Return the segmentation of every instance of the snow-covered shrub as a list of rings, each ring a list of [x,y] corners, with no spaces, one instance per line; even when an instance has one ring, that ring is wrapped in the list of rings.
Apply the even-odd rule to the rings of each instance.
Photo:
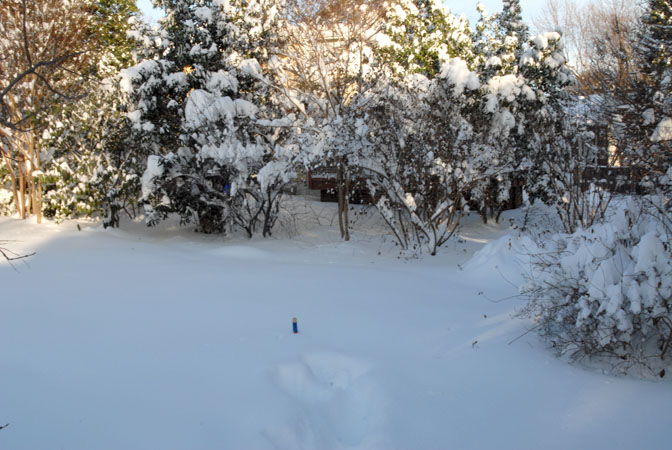
[[[46,216],[61,220],[78,217],[102,216],[104,226],[118,226],[121,212],[125,212],[131,219],[136,213],[140,187],[139,176],[144,171],[144,161],[138,149],[130,139],[130,128],[129,121],[124,112],[128,105],[128,98],[120,91],[118,78],[109,78],[100,83],[96,83],[92,88],[90,95],[76,104],[65,108],[52,117],[43,135],[42,145],[48,155],[44,163],[44,175],[42,179],[44,194],[43,210]]]
[[[284,15],[287,33],[282,51],[268,62],[279,84],[277,91],[282,94],[284,106],[293,110],[302,123],[297,127],[296,142],[300,151],[297,157],[303,171],[333,170],[335,183],[334,190],[338,204],[337,212],[339,229],[342,239],[349,240],[349,204],[351,195],[361,189],[361,173],[356,161],[361,138],[356,129],[361,129],[362,118],[358,98],[371,89],[384,71],[377,45],[382,36],[383,16],[391,5],[387,2],[371,2],[367,0],[351,0],[339,3],[319,1],[308,5],[301,1],[288,1]],[[392,0],[396,5],[401,0]]]
[[[534,152],[537,163],[532,165],[539,175],[531,187],[551,198],[562,202],[558,209],[570,234],[562,234],[542,243],[534,261],[529,282],[521,291],[532,299],[526,312],[539,320],[539,328],[557,350],[575,357],[611,357],[617,367],[627,370],[634,367],[647,368],[653,373],[663,375],[671,360],[672,331],[672,236],[671,141],[660,128],[672,114],[670,57],[669,46],[671,11],[669,2],[651,2],[645,8],[633,52],[626,57],[636,70],[622,72],[622,65],[615,71],[606,67],[599,75],[604,88],[599,95],[599,109],[617,147],[619,162],[635,169],[642,177],[639,188],[648,194],[630,202],[613,205],[610,212],[596,195],[600,189],[585,190],[580,176],[591,158],[579,142],[573,141],[569,137],[580,137],[583,131],[558,135],[561,139],[540,135],[540,142],[546,144],[547,152]],[[523,56],[527,76],[543,75],[563,60],[550,51],[558,39],[547,34],[533,44],[538,51]],[[594,119],[600,116],[585,108],[586,117]],[[540,120],[534,130],[544,129]]]
[[[539,332],[546,338],[559,354],[567,354],[576,359],[587,357],[610,357],[615,366],[625,371],[633,367],[647,368],[656,373],[672,362],[672,236],[668,218],[656,213],[650,215],[651,209],[631,200],[617,208],[610,220],[585,229],[581,228],[572,234],[557,234],[539,244],[539,249],[532,257],[531,273],[527,282],[521,289],[521,293],[529,298],[530,302],[524,313],[537,319]]]
[[[47,217],[53,218],[58,222],[71,218],[82,217],[90,217],[99,212],[101,201],[99,194],[89,185],[89,178],[85,173],[92,169],[89,167],[79,166],[74,170],[67,164],[67,157],[63,156],[49,164],[50,168],[46,171],[42,181],[45,192],[43,203],[43,214]]]
[[[11,180],[9,172],[5,164],[4,159],[0,159],[0,215],[9,215],[14,212],[13,201],[13,194],[10,187],[11,185]],[[3,145],[1,141],[0,145]]]
[[[571,233],[580,228],[587,228],[604,220],[613,196],[605,180],[596,180],[589,169],[598,168],[600,152],[605,150],[596,145],[595,135],[592,129],[599,120],[599,115],[588,99],[577,99],[564,102],[560,115],[549,125],[552,129],[552,133],[538,133],[537,137],[541,148],[546,147],[547,151],[538,151],[534,165],[529,170],[530,175],[527,189],[531,196],[555,208],[566,232]]]
[[[13,213],[13,208],[12,204],[13,196],[11,191],[0,187],[0,215],[8,215]]]
[[[461,77],[431,81],[420,75],[414,75],[403,84],[383,83],[360,100],[367,104],[358,132],[363,142],[358,160],[359,165],[367,176],[371,190],[377,199],[376,206],[401,247],[405,249],[424,249],[432,254],[454,234],[464,205],[463,197],[481,174],[474,169],[472,150],[475,146],[473,128],[462,115],[462,109],[468,98],[462,94],[464,90],[476,90],[479,86],[478,79],[465,67]]]

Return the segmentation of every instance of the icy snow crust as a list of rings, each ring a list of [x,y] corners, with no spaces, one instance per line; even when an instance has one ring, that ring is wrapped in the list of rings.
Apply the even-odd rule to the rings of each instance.
[[[0,431],[0,449],[25,450],[66,448],[71,450],[110,449],[421,449],[668,449],[672,438],[672,384],[611,377],[557,360],[533,332],[520,337],[532,324],[511,317],[524,300],[491,301],[517,294],[527,241],[519,239],[503,225],[482,225],[479,218],[468,219],[460,235],[437,256],[398,260],[374,223],[363,221],[346,244],[332,226],[333,206],[309,202],[290,239],[246,240],[199,235],[167,222],[157,231],[130,222],[121,230],[103,230],[98,224],[76,223],[35,225],[11,218],[0,217],[0,235],[17,251],[37,251],[37,255],[13,268],[1,262],[0,333],[0,422],[11,426]],[[291,317],[298,317],[299,335],[292,334]]]

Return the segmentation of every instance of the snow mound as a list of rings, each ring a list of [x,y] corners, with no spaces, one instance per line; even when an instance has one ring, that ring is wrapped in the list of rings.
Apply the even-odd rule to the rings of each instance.
[[[386,448],[382,441],[382,430],[385,423],[384,404],[384,397],[380,388],[370,375],[373,364],[347,355],[328,352],[303,355],[298,362],[283,364],[277,367],[274,372],[274,381],[296,404],[297,417],[284,428],[266,430],[265,434],[275,447],[283,449],[310,448]]]
[[[497,272],[508,280],[515,283],[523,281],[523,275],[529,266],[530,256],[537,248],[536,244],[527,236],[514,236],[508,235],[502,237],[487,244],[475,253],[471,259],[464,265],[463,269],[468,273],[473,273],[478,274],[484,272],[491,274]]]
[[[465,89],[471,90],[475,90],[480,87],[480,83],[478,77],[474,72],[470,71],[466,62],[459,58],[452,58],[441,67],[441,77],[445,79],[454,86],[454,94],[456,97],[462,95]]]

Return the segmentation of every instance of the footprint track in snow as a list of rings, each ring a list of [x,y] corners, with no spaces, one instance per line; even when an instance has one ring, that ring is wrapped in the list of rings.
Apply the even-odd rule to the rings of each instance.
[[[268,430],[264,433],[278,449],[315,448],[337,449],[346,448],[358,448],[362,449],[385,448],[382,444],[382,431],[385,424],[385,397],[372,375],[373,364],[365,360],[338,353],[324,352],[304,355],[296,362],[279,365],[273,370],[274,383],[295,402],[297,411],[294,422],[282,429]]]

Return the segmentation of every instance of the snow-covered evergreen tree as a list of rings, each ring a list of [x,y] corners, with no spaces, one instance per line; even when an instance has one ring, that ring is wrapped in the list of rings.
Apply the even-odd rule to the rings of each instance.
[[[566,88],[574,79],[566,64],[560,34],[556,32],[541,33],[529,39],[526,25],[522,21],[519,1],[505,1],[503,12],[490,16],[480,4],[481,17],[477,27],[478,71],[483,86],[484,102],[479,112],[481,116],[473,119],[474,123],[490,124],[491,132],[499,130],[499,138],[487,144],[503,170],[495,181],[480,187],[474,197],[480,201],[480,207],[497,208],[505,198],[512,177],[523,176],[527,178],[528,191],[535,197],[543,197],[545,201],[554,202],[559,198],[550,194],[553,184],[547,163],[564,161],[569,155],[555,150],[562,145],[563,136],[571,136],[564,128],[568,124],[564,119],[568,98]],[[491,190],[494,186],[498,187],[497,193]]]
[[[475,44],[476,62],[482,77],[488,78],[497,75],[516,74],[526,44],[528,40],[528,28],[522,18],[522,12],[519,0],[503,0],[503,8],[501,12],[489,15],[483,4],[479,3],[477,7],[480,17],[476,27]]]
[[[513,61],[514,65],[519,60],[522,55],[522,50],[524,45],[528,40],[529,33],[527,24],[522,20],[522,10],[520,4],[520,0],[502,0],[503,8],[501,13],[498,17],[501,29],[505,37],[502,48],[500,50],[501,58],[504,64],[508,61]]]
[[[471,194],[472,205],[477,206],[485,221],[488,216],[497,218],[509,196],[509,191],[512,179],[521,175],[520,171],[526,152],[526,139],[523,135],[529,118],[525,116],[523,109],[531,109],[530,101],[534,96],[526,78],[520,74],[521,56],[528,47],[527,36],[527,27],[522,20],[519,2],[505,0],[503,4],[503,11],[492,15],[487,12],[484,5],[479,2],[477,9],[480,15],[474,38],[474,48],[475,56],[474,66],[482,85],[481,93],[482,97],[480,107],[470,113],[470,121],[480,132],[484,157],[479,158],[486,172],[495,173],[489,178],[483,178],[475,185]]]
[[[643,71],[645,75],[643,91],[646,109],[641,116],[643,132],[649,142],[641,144],[643,149],[634,157],[647,173],[647,181],[663,191],[669,201],[672,197],[672,120],[672,3],[668,0],[649,0],[648,7],[642,19],[643,29],[639,49],[642,55]],[[668,213],[672,213],[672,206],[668,205]]]
[[[146,60],[124,72],[127,89],[134,94],[136,109],[129,114],[140,145],[149,155],[143,181],[143,198],[149,223],[153,224],[172,213],[178,213],[185,222],[195,221],[202,232],[223,232],[232,227],[241,227],[251,236],[261,222],[264,235],[269,235],[276,219],[281,188],[292,176],[291,153],[280,145],[284,129],[277,127],[280,111],[270,96],[270,83],[263,69],[274,51],[282,26],[278,23],[280,2],[271,0],[245,1],[162,0],[159,4],[167,13],[162,25],[162,53],[155,59]]]
[[[564,88],[573,80],[562,55],[560,35],[556,33],[543,33],[523,44],[517,43],[515,52],[521,54],[520,58],[507,66],[501,64],[501,58],[497,57],[494,65],[482,60],[473,73],[477,75],[480,82],[480,88],[466,97],[461,115],[472,125],[472,152],[468,159],[473,171],[479,175],[473,178],[470,192],[465,192],[472,207],[476,207],[484,219],[498,217],[509,198],[511,182],[517,177],[528,177],[531,184],[546,182],[531,170],[541,167],[544,157],[552,155],[548,146],[561,132],[558,126],[563,116],[563,100],[567,97]],[[490,20],[481,5],[482,14],[485,19],[480,25],[494,28],[490,30],[481,27],[481,37],[495,35],[505,28],[501,20]],[[500,50],[499,41],[482,41],[479,45],[487,44],[486,51],[493,55]],[[523,34],[524,24],[517,23],[516,27],[508,25],[513,34]],[[443,68],[449,74],[456,70],[459,64],[453,60]],[[458,70],[456,80],[460,79]]]
[[[474,43],[475,65],[479,68],[479,72],[483,72],[483,68],[493,65],[499,66],[501,63],[494,59],[490,60],[494,55],[495,49],[500,47],[503,40],[502,36],[503,32],[497,19],[497,14],[490,14],[483,3],[479,2],[476,7],[479,14],[479,18],[475,25],[475,31],[473,39]]]
[[[560,175],[562,171],[556,171],[552,168],[557,164],[563,165],[569,158],[573,160],[571,148],[574,144],[564,142],[563,139],[572,138],[571,133],[562,128],[571,124],[564,120],[568,113],[567,108],[571,108],[571,101],[566,89],[574,80],[563,55],[561,36],[558,32],[546,32],[538,35],[531,39],[530,44],[521,58],[519,74],[515,77],[523,82],[522,95],[516,106],[516,113],[521,123],[515,134],[515,147],[518,155],[515,159],[521,163],[520,168],[525,170],[528,178],[527,190],[534,197],[551,204],[556,202],[566,194],[561,190],[557,190],[553,180],[553,173]],[[565,145],[567,152],[559,151]]]

